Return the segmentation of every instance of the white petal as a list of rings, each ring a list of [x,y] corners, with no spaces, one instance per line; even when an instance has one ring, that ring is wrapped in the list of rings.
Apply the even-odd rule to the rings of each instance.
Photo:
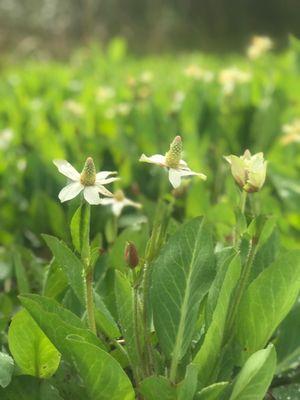
[[[113,198],[102,198],[101,200],[101,204],[104,205],[110,205],[114,203],[115,201],[115,199]]]
[[[60,192],[58,196],[61,202],[64,202],[72,199],[78,195],[83,189],[84,188],[82,184],[79,182],[72,182],[72,183],[64,187]]]
[[[97,188],[98,192],[105,196],[112,197],[113,197],[113,194],[102,185],[101,185],[97,183],[96,183],[95,187]]]
[[[147,157],[146,155],[142,154],[142,155],[139,160],[139,161],[144,162],[160,165],[158,166],[166,166],[165,157],[165,156],[158,154],[152,155],[154,156]]]
[[[100,180],[105,179],[110,175],[115,175],[118,173],[115,171],[101,171],[96,174],[96,180]]]
[[[96,185],[103,185],[108,184],[112,182],[120,180],[120,178],[118,177],[110,177],[112,178],[104,179],[96,179]]]
[[[84,189],[84,197],[86,201],[90,204],[95,205],[97,205],[101,203],[101,199],[98,192],[98,187],[94,186],[86,186]]]
[[[180,161],[179,165],[183,167],[187,166],[187,164],[184,160],[180,160]]]
[[[183,176],[199,176],[201,179],[206,180],[207,178],[205,174],[195,172],[190,170],[191,169],[185,168],[187,169],[180,169],[180,175]]]
[[[80,179],[80,175],[79,173],[68,161],[64,160],[53,160],[54,165],[55,164],[59,171],[61,173],[70,179],[74,181],[78,181]]]
[[[114,215],[118,217],[121,213],[124,207],[124,202],[122,201],[117,201],[113,203],[112,207],[112,211]]]
[[[170,168],[169,173],[169,180],[172,185],[174,188],[178,188],[180,186],[181,180],[181,171],[174,169]]]
[[[123,202],[124,202],[124,206],[131,206],[137,208],[141,208],[142,206],[141,204],[133,201],[129,199],[125,198]]]

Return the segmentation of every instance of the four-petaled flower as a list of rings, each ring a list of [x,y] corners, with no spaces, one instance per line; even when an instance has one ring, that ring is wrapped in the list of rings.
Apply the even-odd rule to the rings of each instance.
[[[85,199],[88,203],[94,205],[101,204],[102,199],[100,198],[99,194],[106,196],[111,197],[114,195],[109,191],[103,186],[119,179],[118,177],[109,177],[117,172],[103,171],[96,173],[95,166],[92,158],[90,156],[86,161],[81,174],[66,160],[54,160],[53,162],[61,173],[71,180],[71,182],[61,190],[58,196],[61,202],[64,202],[72,199],[78,195],[82,190]]]
[[[263,153],[262,152],[252,155],[249,150],[246,150],[243,155],[239,157],[234,155],[224,156],[226,160],[231,166],[231,171],[233,176],[235,180],[242,189],[249,193],[255,192],[259,191],[265,182],[266,174],[267,163],[264,159]]]
[[[133,201],[125,197],[125,196],[122,190],[117,190],[114,194],[112,198],[105,198],[101,200],[101,204],[104,205],[111,205],[113,214],[118,217],[121,213],[124,207],[129,206],[137,208],[141,208],[142,206],[141,204]]]
[[[201,179],[206,180],[206,176],[204,174],[195,172],[188,167],[186,162],[181,159],[182,147],[182,141],[180,136],[176,136],[170,146],[170,150],[165,154],[165,156],[158,154],[148,157],[144,154],[140,157],[140,161],[155,164],[168,169],[169,173],[169,180],[174,188],[179,188],[181,181],[181,177],[186,176],[199,176]]]

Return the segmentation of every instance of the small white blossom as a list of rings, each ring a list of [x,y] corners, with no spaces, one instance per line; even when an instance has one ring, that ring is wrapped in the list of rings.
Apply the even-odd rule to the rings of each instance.
[[[190,65],[184,70],[185,77],[186,76],[190,78],[208,83],[212,81],[214,77],[214,73],[212,71],[206,70],[201,69],[201,68],[194,64]]]
[[[65,202],[74,198],[80,193],[83,192],[84,197],[87,202],[94,205],[101,204],[102,199],[98,196],[101,194],[104,196],[112,197],[113,195],[110,191],[106,189],[104,185],[108,184],[119,179],[116,177],[108,177],[117,173],[116,172],[106,171],[96,172],[93,160],[90,156],[86,161],[81,175],[67,160],[54,160],[53,162],[61,173],[71,180],[71,182],[61,190],[58,196],[61,202]]]
[[[235,67],[230,67],[232,68],[225,69],[220,72],[219,77],[219,82],[222,86],[222,87],[224,94],[229,95],[233,93],[235,89],[238,84],[243,84],[249,82],[251,78],[251,74],[247,72],[242,71]]]
[[[9,149],[10,146],[14,136],[14,132],[11,129],[7,128],[0,132],[0,148],[1,150],[5,150]]]
[[[260,190],[264,183],[266,178],[267,163],[264,159],[263,153],[262,152],[252,155],[249,150],[246,150],[243,155],[239,157],[234,155],[226,156],[224,157],[231,166],[231,171],[233,176],[235,180],[242,189],[249,193],[255,192]]]
[[[80,117],[81,116],[85,113],[85,109],[83,105],[76,101],[72,100],[66,100],[64,104],[65,109],[69,111],[71,113],[75,115]]]
[[[105,102],[115,97],[115,93],[116,95],[114,88],[113,88],[109,86],[101,86],[97,89],[96,98],[98,102]]]
[[[158,154],[148,157],[143,153],[139,161],[149,163],[155,164],[168,169],[169,173],[169,180],[171,184],[174,188],[178,188],[181,183],[181,178],[184,176],[199,176],[201,179],[206,180],[206,176],[204,174],[195,172],[190,169],[185,161],[181,159],[182,147],[182,141],[180,136],[176,136],[170,146],[170,150],[165,154],[165,156]]]
[[[125,197],[125,196],[122,190],[117,190],[114,194],[112,198],[105,198],[101,200],[101,204],[104,205],[111,205],[113,214],[119,217],[124,207],[130,206],[138,209],[142,207],[140,203],[135,202]]]
[[[280,142],[284,145],[287,145],[291,143],[300,143],[300,119],[296,119],[289,124],[287,124],[283,125],[282,129],[284,133],[284,135],[280,138]]]
[[[269,37],[265,36],[254,36],[251,41],[251,43],[247,50],[247,56],[252,60],[256,59],[260,57],[264,54],[269,51],[273,48],[273,42]]]

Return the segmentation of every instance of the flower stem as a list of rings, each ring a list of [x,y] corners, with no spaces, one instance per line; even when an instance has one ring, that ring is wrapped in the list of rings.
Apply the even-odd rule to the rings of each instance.
[[[96,334],[97,333],[96,329],[95,316],[94,306],[93,287],[93,267],[91,266],[90,251],[90,231],[91,209],[90,204],[86,203],[82,205],[83,216],[81,220],[82,245],[81,252],[81,258],[83,262],[85,269],[86,291],[86,308],[88,324],[89,328]]]
[[[241,213],[244,214],[245,212],[245,208],[247,197],[247,192],[243,190],[241,194],[241,199],[240,203]]]

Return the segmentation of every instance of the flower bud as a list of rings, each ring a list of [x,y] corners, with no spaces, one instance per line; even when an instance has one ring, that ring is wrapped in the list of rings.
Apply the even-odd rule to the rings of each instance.
[[[134,269],[139,263],[139,258],[137,250],[135,245],[131,242],[127,242],[125,249],[124,257],[127,264],[131,269]]]
[[[177,168],[179,165],[181,159],[182,151],[182,140],[180,136],[176,136],[172,143],[170,144],[170,148],[166,155],[165,154],[166,165],[171,168]]]
[[[80,182],[85,186],[93,186],[95,182],[96,178],[96,171],[93,159],[90,157],[88,157],[86,161],[80,177]]]
[[[239,157],[234,155],[226,156],[225,158],[231,166],[231,171],[233,176],[235,180],[242,189],[249,193],[256,192],[260,190],[265,182],[266,174],[267,163],[264,159],[262,152],[256,154],[252,156],[249,150],[246,150],[243,156]]]

